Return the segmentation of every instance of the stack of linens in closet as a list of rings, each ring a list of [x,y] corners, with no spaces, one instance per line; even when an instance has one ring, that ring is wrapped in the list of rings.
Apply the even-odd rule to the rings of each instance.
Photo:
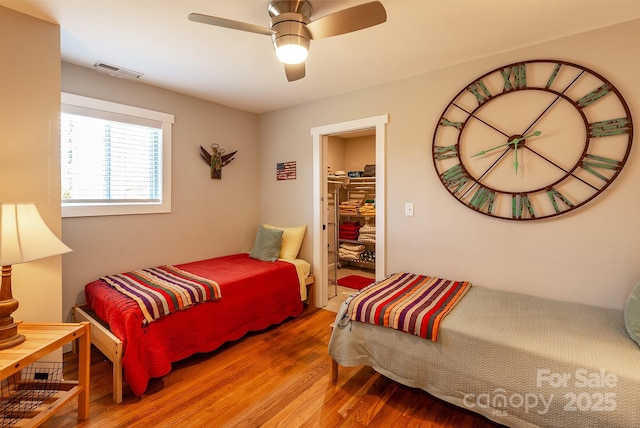
[[[358,222],[354,222],[346,221],[339,225],[339,240],[348,240],[357,241],[359,237],[359,231],[361,226]]]
[[[343,259],[360,260],[362,254],[365,250],[365,246],[360,244],[342,243],[339,248],[339,258]]]
[[[367,223],[360,228],[358,241],[364,243],[375,243],[376,237],[376,229],[375,225]]]

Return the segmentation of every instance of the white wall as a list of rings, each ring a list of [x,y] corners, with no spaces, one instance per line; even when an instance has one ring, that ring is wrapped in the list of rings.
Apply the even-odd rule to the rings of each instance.
[[[632,53],[632,40],[640,40],[640,20],[505,53],[400,81],[260,115],[260,151],[268,154],[260,159],[261,190],[260,195],[260,221],[276,221],[285,217],[292,223],[312,224],[312,142],[309,132],[310,128],[389,113],[391,122],[387,125],[387,272],[408,271],[470,281],[474,284],[535,295],[621,309],[631,289],[640,279],[640,201],[636,187],[640,180],[640,143],[636,141],[626,167],[611,187],[592,202],[573,212],[548,220],[521,222],[494,219],[474,212],[458,203],[441,185],[431,161],[431,143],[437,121],[445,106],[462,87],[473,79],[499,66],[517,61],[533,59],[559,59],[584,65],[605,76],[622,92],[629,104],[636,123],[640,123],[640,86],[636,83],[640,59]],[[270,178],[275,159],[298,159],[298,180],[285,186]],[[406,201],[415,203],[415,217],[405,217],[402,210]],[[311,260],[311,241],[306,239],[301,255]]]
[[[60,237],[60,159],[59,155],[60,79],[60,28],[56,25],[42,21],[0,6],[0,53],[3,65],[0,70],[0,203],[34,202],[47,226]],[[21,305],[13,315],[15,320],[30,322],[61,322],[62,257],[58,256],[37,261],[13,266],[12,285],[13,295]]]
[[[136,82],[128,81],[100,74],[90,69],[63,62],[62,67],[62,91],[173,114],[175,119],[172,136],[172,212],[167,214],[74,218],[62,219],[64,241],[75,251],[63,257],[63,315],[68,319],[71,306],[84,302],[83,286],[103,275],[164,264],[175,264],[252,250],[258,223],[258,119],[256,115]],[[199,154],[200,144],[211,152],[210,143],[217,143],[228,152],[238,150],[235,160],[222,169],[222,180],[211,180],[209,168]]]

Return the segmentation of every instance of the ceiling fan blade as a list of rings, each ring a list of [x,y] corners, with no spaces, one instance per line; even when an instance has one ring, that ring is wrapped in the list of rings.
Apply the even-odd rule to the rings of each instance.
[[[317,39],[335,36],[363,29],[380,24],[385,22],[387,18],[386,12],[383,5],[378,1],[374,1],[342,10],[318,19],[308,24],[307,27],[311,34],[313,39]]]
[[[265,35],[271,35],[276,33],[276,32],[268,28],[256,25],[233,20],[212,16],[195,13],[192,13],[187,16],[190,21],[196,22],[232,29]]]
[[[305,63],[304,62],[297,64],[285,64],[285,71],[288,81],[291,82],[301,79],[305,77]]]

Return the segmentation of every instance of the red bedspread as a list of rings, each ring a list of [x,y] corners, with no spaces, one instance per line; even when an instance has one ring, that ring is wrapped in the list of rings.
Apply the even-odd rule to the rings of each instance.
[[[210,352],[228,341],[239,339],[248,332],[261,330],[302,313],[302,306],[299,282],[294,265],[282,261],[266,262],[249,258],[247,253],[227,256],[179,265],[175,267],[194,274],[217,281],[221,288],[222,296],[220,300],[206,302],[161,318],[143,327],[144,318],[138,304],[99,279],[84,286],[87,304],[100,318],[108,323],[111,330],[123,343],[123,357],[124,377],[135,395],[142,395],[146,389],[149,379],[163,376],[171,371],[171,363],[200,352]]]

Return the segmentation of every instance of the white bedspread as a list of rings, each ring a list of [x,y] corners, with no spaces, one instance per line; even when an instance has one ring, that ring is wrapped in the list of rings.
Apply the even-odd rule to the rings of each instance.
[[[640,349],[626,332],[622,311],[544,299],[474,286],[443,321],[437,343],[388,328],[344,319],[348,301],[343,304],[337,316],[329,346],[329,355],[342,366],[370,366],[382,374],[405,385],[420,388],[443,400],[481,414],[496,422],[515,427],[640,427]]]

